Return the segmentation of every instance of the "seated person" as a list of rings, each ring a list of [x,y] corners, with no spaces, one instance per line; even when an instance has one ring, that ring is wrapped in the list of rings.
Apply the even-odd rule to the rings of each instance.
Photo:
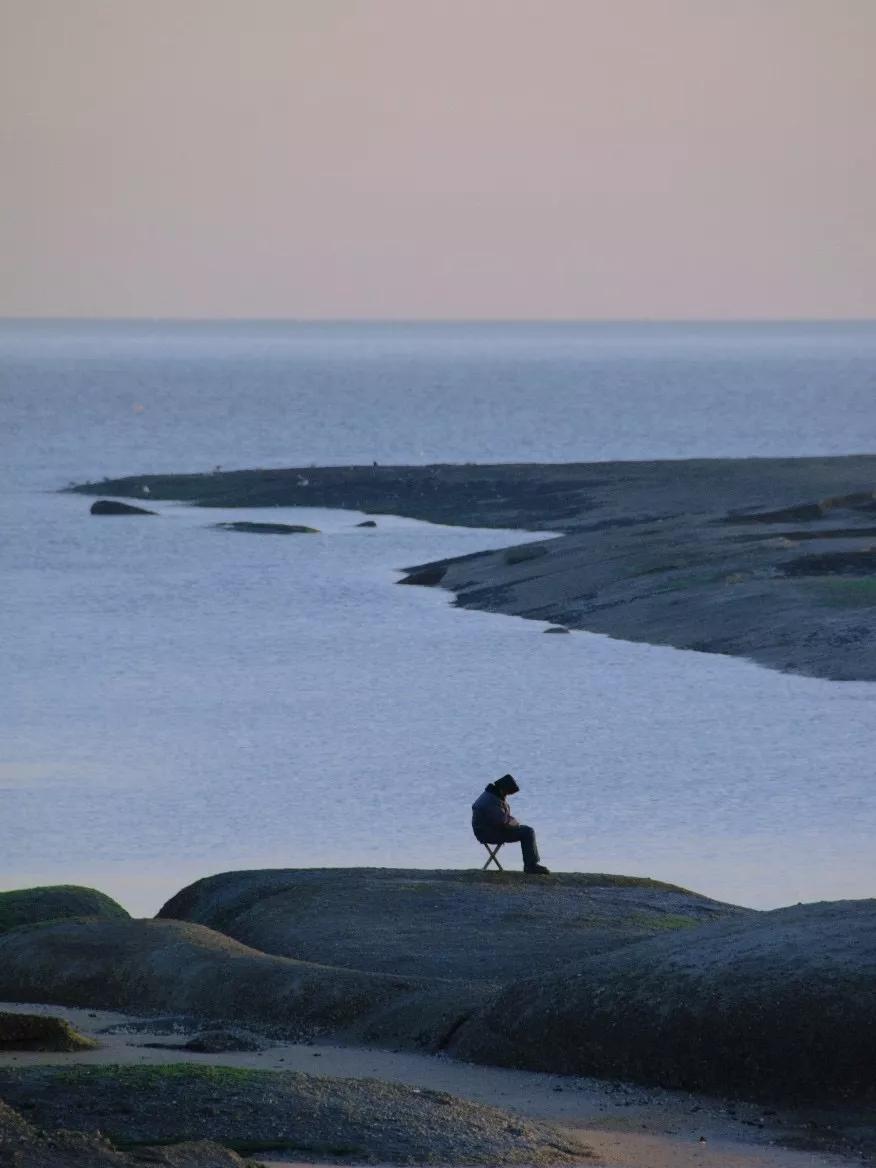
[[[472,806],[472,829],[479,842],[493,844],[511,842],[521,843],[524,872],[532,874],[549,874],[549,869],[541,865],[533,828],[520,824],[511,814],[506,798],[520,789],[512,774],[507,774],[488,785]]]

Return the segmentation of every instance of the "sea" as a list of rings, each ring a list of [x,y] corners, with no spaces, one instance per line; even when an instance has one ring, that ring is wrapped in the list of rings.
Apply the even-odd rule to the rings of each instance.
[[[156,519],[91,518],[88,497],[60,493],[71,483],[129,474],[357,463],[547,462],[876,453],[876,324],[468,324],[6,320],[0,323],[0,515],[2,578],[0,712],[0,889],[62,883],[100,887],[137,916],[151,915],[177,890],[201,876],[234,869],[280,867],[475,868],[486,858],[469,831],[469,805],[488,782],[509,770],[519,778],[515,815],[536,828],[544,862],[553,869],[651,876],[754,908],[873,895],[876,882],[875,686],[780,674],[740,659],[627,642],[599,635],[544,636],[541,622],[456,609],[447,591],[395,586],[406,565],[539,539],[538,533],[440,526],[387,515],[365,530],[356,511],[274,508],[268,518],[318,527],[319,536],[271,536],[216,530],[222,519],[266,518],[265,512],[215,511],[161,501]]]

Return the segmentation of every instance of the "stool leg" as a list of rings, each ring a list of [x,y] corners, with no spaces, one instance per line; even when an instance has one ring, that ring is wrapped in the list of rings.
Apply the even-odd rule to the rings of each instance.
[[[497,853],[503,845],[501,842],[492,847],[485,843],[484,846],[488,853],[488,859],[482,868],[482,871],[486,871],[492,862],[499,871],[504,871],[502,866],[497,857]]]

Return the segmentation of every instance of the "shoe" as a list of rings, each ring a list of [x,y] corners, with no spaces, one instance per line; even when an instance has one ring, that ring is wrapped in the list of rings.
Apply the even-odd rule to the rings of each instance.
[[[534,874],[543,875],[550,874],[550,870],[543,865],[539,864],[524,868],[524,874]]]

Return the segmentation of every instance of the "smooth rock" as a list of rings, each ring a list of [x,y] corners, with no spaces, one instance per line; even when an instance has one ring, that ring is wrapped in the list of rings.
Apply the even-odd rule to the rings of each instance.
[[[298,1040],[324,1033],[409,1046],[435,1048],[460,1017],[482,1001],[484,994],[464,984],[432,982],[420,976],[392,977],[360,970],[338,969],[261,953],[204,926],[172,920],[105,921],[78,919],[11,931],[0,936],[0,1000],[75,1005],[133,1013],[174,1012],[227,1027],[228,1021]]]
[[[156,512],[143,508],[113,500],[101,500],[95,502],[90,509],[91,515],[156,515]]]
[[[562,963],[636,942],[672,928],[693,931],[697,926],[752,912],[653,880],[604,874],[557,873],[534,882],[521,871],[480,872],[484,849],[471,837],[472,856],[478,870],[308,869],[238,871],[207,877],[183,889],[160,910],[160,918],[187,920],[221,931],[256,949],[326,966],[398,976],[448,979],[491,984],[516,979],[522,970],[549,975]],[[519,846],[507,845],[501,854],[508,867],[514,860],[512,848],[520,858]]]
[[[106,919],[128,919],[129,915],[124,908],[103,893],[93,889],[76,886],[61,885],[15,890],[0,893],[0,934],[23,925],[30,925],[46,921],[79,917],[96,917]]]
[[[81,1035],[65,1020],[51,1016],[5,1012],[0,1012],[0,1051],[47,1051],[68,1052],[91,1049],[97,1046],[97,1042]]]
[[[251,1052],[263,1049],[263,1044],[251,1037],[224,1029],[203,1030],[194,1035],[183,1045],[183,1049],[195,1052],[212,1053],[235,1052]]]
[[[308,526],[276,523],[268,523],[236,521],[214,524],[216,528],[232,531],[265,534],[277,534],[281,535],[313,533],[319,533],[319,530]]]
[[[450,1047],[456,1055],[471,1060],[562,1074],[628,1078],[663,1086],[773,1100],[876,1100],[873,1072],[876,1043],[876,899],[802,905],[718,923],[710,928],[658,937],[570,966],[556,975],[518,982],[505,990],[457,1031]]]

